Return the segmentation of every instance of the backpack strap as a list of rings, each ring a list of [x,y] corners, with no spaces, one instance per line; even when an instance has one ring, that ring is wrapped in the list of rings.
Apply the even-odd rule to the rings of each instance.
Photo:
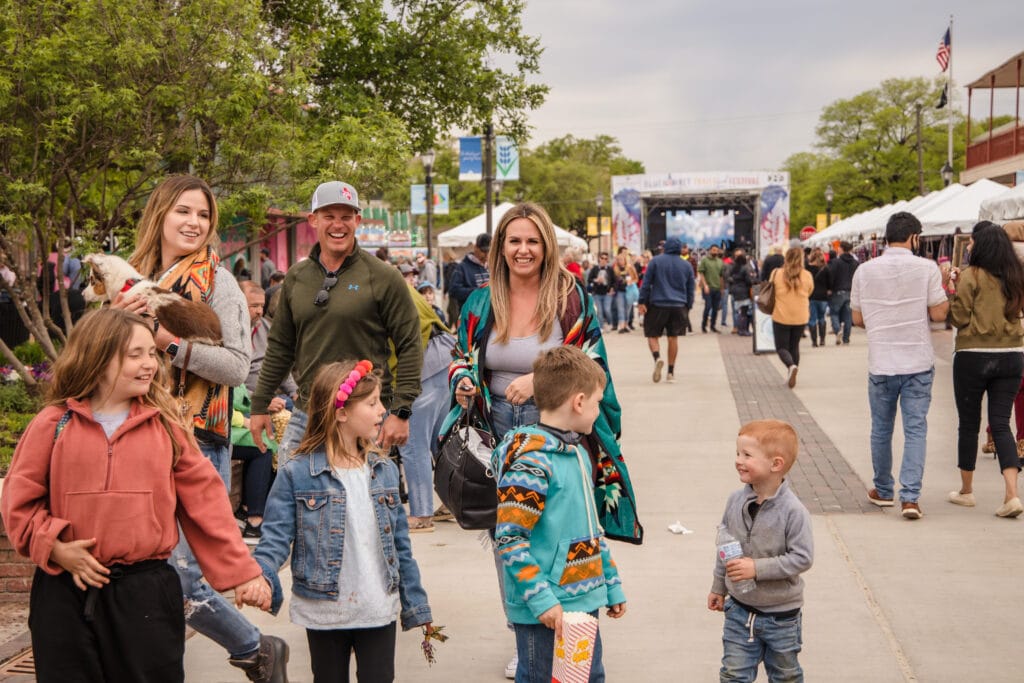
[[[72,412],[69,408],[61,417],[58,421],[56,425],[53,439],[54,443],[55,443],[59,435],[71,419]]]

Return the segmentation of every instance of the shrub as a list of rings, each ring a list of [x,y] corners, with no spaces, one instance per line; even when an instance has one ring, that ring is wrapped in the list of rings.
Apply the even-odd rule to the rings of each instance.
[[[37,413],[43,405],[41,399],[30,394],[24,384],[20,381],[0,383],[0,414],[21,413]]]
[[[48,362],[48,358],[41,345],[33,341],[28,341],[16,347],[13,351],[15,355],[23,364],[31,366]]]

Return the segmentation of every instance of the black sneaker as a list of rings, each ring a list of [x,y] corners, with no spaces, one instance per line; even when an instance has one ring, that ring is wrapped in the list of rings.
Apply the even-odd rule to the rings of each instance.
[[[242,536],[245,543],[251,545],[257,545],[262,537],[261,525],[253,525],[246,521],[245,527],[242,533]]]
[[[243,670],[250,681],[261,683],[288,683],[286,667],[289,657],[289,648],[286,642],[280,638],[273,636],[261,635],[259,649],[245,658],[229,659],[229,663]]]

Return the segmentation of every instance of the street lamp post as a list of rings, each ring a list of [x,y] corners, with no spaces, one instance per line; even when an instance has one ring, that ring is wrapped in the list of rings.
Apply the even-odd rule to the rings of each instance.
[[[940,173],[944,183],[944,187],[949,186],[953,178],[954,171],[948,160],[947,160],[941,168]]]
[[[427,258],[431,259],[432,251],[431,245],[432,237],[433,201],[433,190],[432,167],[435,156],[433,149],[421,154],[421,160],[425,169],[426,215],[426,240]]]
[[[603,193],[596,194],[595,200],[597,211],[597,220],[598,242],[599,252],[603,243],[601,217],[602,219],[602,210],[604,199]]]
[[[825,193],[824,195],[827,203],[826,210],[826,229],[831,225],[832,203],[835,195],[832,187],[829,183],[825,189]]]

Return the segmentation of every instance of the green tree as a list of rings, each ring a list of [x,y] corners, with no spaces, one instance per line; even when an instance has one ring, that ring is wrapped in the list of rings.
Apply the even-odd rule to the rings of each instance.
[[[935,110],[943,80],[910,79],[887,79],[877,87],[847,99],[838,100],[824,108],[816,130],[818,153],[804,152],[791,155],[782,166],[791,173],[791,224],[794,234],[805,225],[815,225],[817,214],[825,212],[824,189],[830,184],[835,193],[832,212],[846,216],[918,195],[919,186],[916,118],[919,105],[921,109],[921,142],[926,190],[940,189],[943,182],[937,171],[946,161],[948,109]],[[963,169],[965,120],[957,111],[954,115],[954,170]]]
[[[521,18],[525,0],[401,0],[393,3],[382,0],[266,0],[267,13],[278,30],[280,45],[303,45],[316,51],[319,65],[314,75],[316,103],[331,116],[363,117],[367,111],[382,110],[404,123],[413,149],[429,149],[456,127],[481,132],[484,123],[493,121],[495,128],[525,142],[527,112],[541,105],[548,87],[527,80],[539,71],[540,42],[523,31]]]
[[[38,305],[34,295],[38,262],[59,245],[75,241],[83,252],[93,249],[114,230],[120,230],[128,250],[135,214],[152,186],[169,172],[191,171],[207,179],[228,202],[222,214],[229,221],[232,195],[247,205],[270,191],[252,189],[269,185],[303,156],[304,87],[301,69],[278,68],[280,53],[268,39],[257,0],[210,0],[172,3],[43,0],[0,5],[0,41],[4,53],[0,70],[0,251],[18,278],[9,292],[29,329],[52,359],[64,334],[53,323],[47,296]],[[64,321],[70,319],[62,282],[59,278]],[[10,363],[14,360],[9,348],[1,348]]]

